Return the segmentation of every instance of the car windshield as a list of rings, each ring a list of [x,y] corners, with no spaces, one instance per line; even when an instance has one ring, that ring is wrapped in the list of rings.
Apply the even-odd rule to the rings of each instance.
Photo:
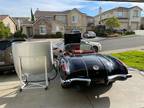
[[[80,33],[80,31],[78,30],[72,30],[72,32],[76,33]]]
[[[96,34],[92,31],[88,31],[89,34]]]
[[[65,45],[65,50],[68,50],[66,51],[71,50],[91,50],[91,46],[82,42],[83,43],[73,43]]]

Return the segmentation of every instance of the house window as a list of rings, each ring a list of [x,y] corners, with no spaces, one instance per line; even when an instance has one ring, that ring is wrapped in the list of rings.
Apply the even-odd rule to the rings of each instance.
[[[72,23],[77,23],[78,21],[78,16],[72,16]]]
[[[62,15],[57,15],[55,19],[55,20],[60,21],[65,24],[66,24],[66,16]]]
[[[53,20],[53,17],[51,16],[46,16],[46,17],[48,21]]]
[[[117,12],[117,17],[123,17],[123,12]]]
[[[56,32],[59,32],[60,30],[59,26],[56,26]]]
[[[47,34],[46,27],[46,25],[40,25],[39,28],[39,32],[42,36],[43,35]]]
[[[139,17],[139,11],[138,10],[134,10],[133,17]]]

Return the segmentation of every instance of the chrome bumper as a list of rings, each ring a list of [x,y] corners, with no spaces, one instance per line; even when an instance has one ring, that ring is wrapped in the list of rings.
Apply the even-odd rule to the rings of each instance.
[[[108,80],[107,84],[111,82],[113,82],[117,80],[127,80],[125,79],[129,78],[133,76],[129,74],[123,75],[125,74],[120,74],[116,75],[108,76]],[[63,80],[61,78],[61,83],[69,85],[70,84],[73,82],[77,81],[84,82],[86,82],[89,86],[91,82],[91,79],[89,78],[71,78],[73,79]]]
[[[129,74],[123,75],[125,74],[120,74],[116,75],[108,76],[108,83],[111,82],[118,80],[127,80],[125,79],[129,78],[133,76]]]

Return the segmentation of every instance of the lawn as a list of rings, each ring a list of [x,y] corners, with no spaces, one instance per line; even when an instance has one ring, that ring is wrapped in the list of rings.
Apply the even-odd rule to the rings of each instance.
[[[139,51],[133,50],[135,51],[130,51],[119,53],[115,53],[111,55],[115,57],[116,57],[122,61],[127,65],[131,67],[136,68],[140,70],[144,70],[144,51]]]

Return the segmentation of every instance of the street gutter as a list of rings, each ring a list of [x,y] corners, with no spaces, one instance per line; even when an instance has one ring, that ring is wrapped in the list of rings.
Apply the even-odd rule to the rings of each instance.
[[[128,38],[139,37],[143,37],[139,35],[126,35],[124,36],[111,37],[99,37],[97,38],[102,38],[97,41],[98,42],[106,40],[119,39],[124,38]],[[93,41],[94,41],[96,40],[90,39],[88,40]]]

